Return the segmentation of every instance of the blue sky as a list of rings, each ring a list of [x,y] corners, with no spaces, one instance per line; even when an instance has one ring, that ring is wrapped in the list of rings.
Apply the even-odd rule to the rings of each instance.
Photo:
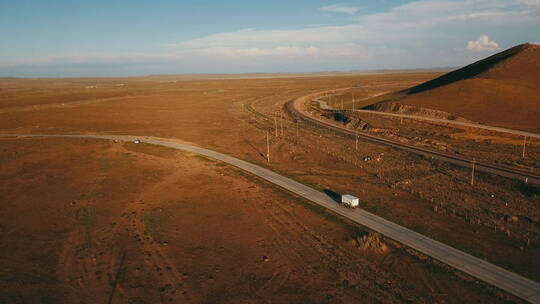
[[[182,0],[152,1],[140,0],[84,1],[52,0],[14,1],[0,0],[0,76],[35,77],[148,75],[153,74],[270,72],[303,72],[397,68],[420,68],[462,65],[520,43],[540,41],[540,0],[426,0],[416,1],[394,0],[336,2],[315,0],[277,1],[208,1]]]

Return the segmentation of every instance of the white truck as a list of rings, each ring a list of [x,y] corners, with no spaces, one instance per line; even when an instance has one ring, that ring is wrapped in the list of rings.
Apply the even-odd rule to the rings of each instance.
[[[341,202],[345,207],[350,208],[355,208],[359,206],[359,198],[356,197],[348,194],[345,194],[341,196]]]

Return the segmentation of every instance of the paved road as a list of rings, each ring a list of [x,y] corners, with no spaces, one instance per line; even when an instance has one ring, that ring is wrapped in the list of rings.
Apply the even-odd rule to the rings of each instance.
[[[0,134],[0,137],[28,136],[35,137],[82,138],[108,140],[131,141],[138,139],[142,142],[195,153],[230,164],[277,185],[293,193],[301,196],[357,223],[364,226],[451,266],[470,275],[495,286],[531,303],[540,304],[540,284],[470,255],[396,224],[361,209],[351,210],[340,206],[326,194],[257,165],[214,151],[190,145],[175,142],[171,140],[129,136],[101,135],[39,135],[17,134]]]
[[[430,121],[435,122],[453,125],[483,129],[493,131],[527,137],[540,139],[540,134],[518,130],[497,127],[475,123],[471,123],[452,120],[441,119],[414,115],[392,113],[372,110],[351,109],[345,110],[341,110],[330,107],[326,101],[317,98],[312,100],[318,102],[321,108],[326,110],[341,111],[351,111],[359,113],[365,113],[379,115],[413,119],[418,120]]]
[[[469,158],[436,150],[434,150],[381,137],[372,135],[361,131],[356,131],[332,124],[326,120],[309,115],[299,110],[299,104],[305,99],[299,98],[286,104],[286,108],[292,115],[302,119],[336,131],[354,138],[357,135],[359,139],[400,149],[410,152],[457,165],[462,167],[471,168],[474,162],[476,171],[493,174],[521,181],[525,181],[531,184],[540,185],[540,175],[530,171],[481,161],[475,161]]]

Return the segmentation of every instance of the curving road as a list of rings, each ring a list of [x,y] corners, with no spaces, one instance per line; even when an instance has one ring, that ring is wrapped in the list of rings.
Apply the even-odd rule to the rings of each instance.
[[[540,284],[497,266],[422,235],[413,231],[384,219],[361,209],[348,209],[340,206],[326,194],[262,167],[222,153],[198,147],[176,142],[172,140],[131,136],[99,135],[94,135],[8,134],[0,134],[0,137],[38,137],[61,138],[78,138],[125,141],[131,141],[138,139],[142,142],[190,152],[228,163],[307,199],[357,223],[364,226],[414,249],[470,275],[488,283],[531,303],[540,304]]]
[[[287,111],[293,116],[341,133],[353,137],[358,136],[358,138],[370,142],[384,145],[400,149],[417,154],[451,163],[462,167],[471,168],[474,162],[476,171],[493,174],[512,179],[526,182],[531,184],[540,185],[540,176],[532,172],[524,170],[480,161],[476,161],[465,157],[421,147],[396,141],[381,137],[368,134],[364,132],[359,132],[339,126],[333,124],[320,118],[313,117],[299,110],[299,103],[303,102],[306,97],[302,97],[288,102],[285,106]]]
[[[476,128],[521,136],[533,138],[540,139],[540,134],[518,130],[505,128],[486,125],[476,123],[464,122],[460,121],[443,119],[421,116],[414,115],[393,113],[380,111],[371,110],[355,109],[350,109],[342,110],[330,107],[327,102],[316,97],[313,101],[318,102],[321,108],[321,109],[342,112],[351,112],[373,114],[377,115],[390,116],[394,117],[428,121],[447,124],[459,126]]]

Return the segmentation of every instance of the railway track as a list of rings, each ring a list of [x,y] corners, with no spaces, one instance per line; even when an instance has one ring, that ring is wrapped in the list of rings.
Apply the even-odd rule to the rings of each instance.
[[[372,143],[388,146],[434,159],[447,162],[461,167],[470,168],[474,165],[476,171],[492,174],[524,182],[529,184],[540,185],[540,176],[532,172],[500,165],[492,164],[482,161],[478,161],[468,158],[412,145],[376,136],[359,131],[355,131],[342,127],[334,125],[321,119],[309,116],[301,112],[297,107],[299,103],[305,99],[305,96],[297,99],[292,100],[285,104],[285,111],[295,118],[310,122],[317,125],[340,133],[354,138],[358,135],[359,140],[363,140]]]

